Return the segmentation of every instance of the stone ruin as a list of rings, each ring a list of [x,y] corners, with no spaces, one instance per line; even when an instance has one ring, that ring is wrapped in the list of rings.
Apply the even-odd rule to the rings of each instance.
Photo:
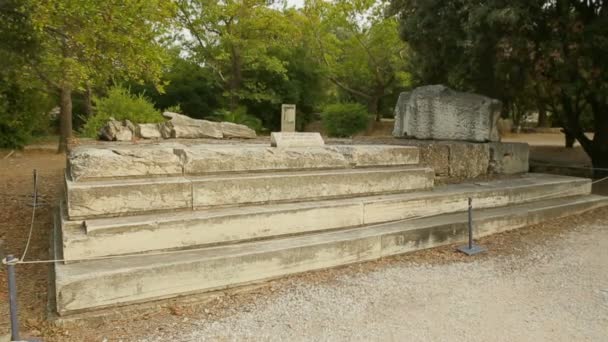
[[[497,124],[501,111],[501,105],[500,101],[476,94],[457,92],[441,85],[432,85],[417,88],[410,92],[401,93],[395,110],[395,128],[392,135],[399,137],[409,137],[420,139],[453,140],[479,142],[495,142],[500,140]]]
[[[518,150],[512,145],[489,144],[442,143],[438,146],[449,148],[446,160],[449,173],[492,158],[504,164],[495,173],[520,173],[515,177],[481,180],[455,177],[445,184],[437,184],[441,164],[433,160],[431,145],[329,145],[316,133],[272,133],[271,143],[189,144],[167,141],[148,144],[103,144],[75,147],[68,156],[64,192],[55,221],[53,247],[54,263],[54,306],[60,316],[229,288],[297,273],[371,260],[426,248],[464,241],[468,227],[468,198],[473,199],[476,238],[586,211],[608,205],[608,197],[591,195],[591,181],[587,179],[527,173],[527,161],[514,163],[503,157]],[[181,117],[171,117],[171,135],[191,134],[188,127],[211,128],[183,123]],[[466,154],[469,146],[482,146],[498,156],[475,159]],[[492,137],[489,126],[476,132],[465,129],[451,137]],[[421,121],[412,120],[405,127]],[[456,110],[451,114],[464,115]]]
[[[112,118],[104,125],[100,131],[99,136],[100,140],[113,141],[130,141],[136,139],[170,139],[174,138],[185,139],[190,139],[211,138],[215,139],[238,138],[249,139],[257,136],[255,131],[245,125],[228,122],[217,122],[205,120],[194,119],[181,114],[170,112],[164,112],[163,116],[170,120],[160,123],[146,123],[134,124],[127,120],[119,121]]]

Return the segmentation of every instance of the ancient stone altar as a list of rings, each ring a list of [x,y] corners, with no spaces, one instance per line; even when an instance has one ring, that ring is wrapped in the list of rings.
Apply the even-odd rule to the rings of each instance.
[[[395,111],[395,127],[392,135],[400,137],[405,136],[420,139],[458,140],[478,142],[499,141],[499,136],[497,128],[497,121],[500,115],[501,107],[500,101],[476,94],[458,92],[441,85],[431,85],[417,88],[410,92],[401,93]]]

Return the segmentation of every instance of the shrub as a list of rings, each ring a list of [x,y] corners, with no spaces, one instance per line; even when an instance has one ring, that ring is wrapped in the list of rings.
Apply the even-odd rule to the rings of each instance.
[[[0,89],[0,148],[21,148],[32,140],[32,135],[46,135],[50,133],[51,124],[51,120],[48,114],[53,105],[53,100],[45,93],[32,89],[23,89],[15,84],[4,84]]]
[[[356,103],[338,103],[326,106],[323,110],[321,117],[323,125],[328,135],[334,137],[348,137],[367,128],[369,121],[369,116],[366,109],[363,105]]]
[[[100,98],[95,97],[94,101],[96,109],[95,115],[87,119],[85,124],[81,130],[82,135],[89,137],[96,138],[103,125],[112,117],[117,120],[129,120],[134,123],[155,123],[165,121],[160,112],[154,108],[153,104],[142,94],[132,95],[129,89],[119,86],[111,87],[106,97]]]

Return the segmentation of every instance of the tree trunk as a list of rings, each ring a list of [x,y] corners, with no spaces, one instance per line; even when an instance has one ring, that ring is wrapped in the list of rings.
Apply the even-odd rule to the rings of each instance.
[[[229,82],[230,106],[230,110],[233,111],[238,107],[238,98],[237,91],[239,90],[242,78],[242,72],[240,58],[238,51],[233,45],[231,48],[231,68],[232,74]]]
[[[538,127],[544,128],[545,127],[549,127],[549,125],[546,107],[545,103],[541,100],[537,100],[538,114],[539,112],[538,119]]]
[[[376,95],[374,95],[369,99],[368,104],[368,111],[369,113],[374,115],[375,117],[375,121],[380,123],[381,119],[381,114],[379,110],[379,104],[380,96]]]
[[[575,140],[575,136],[569,133],[565,130],[562,130],[563,134],[564,132],[565,142],[565,148],[573,148],[574,146]]]
[[[92,96],[92,91],[91,87],[87,82],[84,94],[84,107],[85,115],[88,119],[89,118],[93,115]]]
[[[72,100],[71,95],[72,89],[68,86],[63,86],[60,90],[60,137],[58,149],[58,153],[62,153],[67,152],[68,144],[72,137]]]

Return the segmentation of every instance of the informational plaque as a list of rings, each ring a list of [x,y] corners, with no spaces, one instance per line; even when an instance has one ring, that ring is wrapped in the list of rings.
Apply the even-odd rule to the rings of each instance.
[[[281,132],[295,132],[296,122],[296,104],[282,104],[281,121]]]
[[[307,133],[297,132],[272,132],[271,135],[271,147],[315,147],[324,146],[324,141],[319,132],[314,132]]]

